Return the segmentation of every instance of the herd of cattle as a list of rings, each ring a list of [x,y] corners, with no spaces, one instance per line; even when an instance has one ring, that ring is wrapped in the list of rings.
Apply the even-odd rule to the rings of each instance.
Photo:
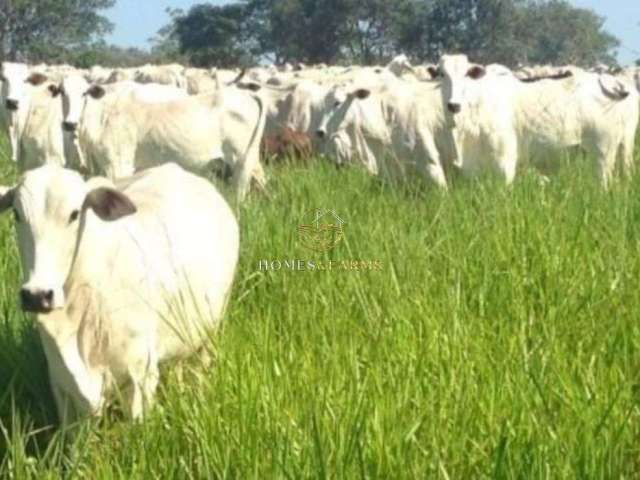
[[[18,185],[0,188],[0,211],[13,210],[25,282],[19,292],[23,310],[35,312],[58,411],[63,422],[100,412],[106,400],[119,393],[131,417],[140,417],[150,405],[158,382],[158,362],[195,352],[224,311],[238,261],[239,229],[232,209],[212,184],[201,177],[215,172],[233,184],[238,200],[243,200],[252,186],[264,190],[268,185],[262,163],[276,152],[309,156],[315,151],[333,159],[339,165],[355,163],[375,175],[394,180],[417,176],[446,189],[453,171],[472,176],[487,169],[500,172],[507,183],[512,182],[521,163],[541,164],[553,151],[579,145],[594,155],[603,187],[607,188],[618,162],[627,175],[633,170],[633,152],[640,107],[640,70],[588,71],[573,66],[528,68],[514,72],[503,66],[473,64],[463,55],[443,55],[438,65],[413,66],[401,55],[383,67],[291,66],[287,68],[263,67],[240,71],[191,69],[173,65],[111,70],[98,67],[85,71],[69,67],[2,62],[0,120],[10,139],[11,155],[23,175]]]
[[[243,71],[185,68],[179,65],[147,66],[138,68],[78,70],[68,66],[32,66],[6,62],[2,64],[0,118],[11,138],[12,156],[22,172],[46,164],[57,164],[113,179],[131,176],[135,171],[172,161],[197,174],[215,171],[231,180],[239,199],[244,199],[251,185],[265,190],[266,179],[262,164],[273,153],[291,151],[307,155],[314,150],[332,157],[338,164],[355,163],[363,166],[371,173],[393,178],[417,174],[446,189],[449,172],[458,171],[470,176],[488,168],[500,172],[508,183],[513,180],[519,163],[529,162],[534,166],[557,150],[579,145],[596,157],[601,181],[607,186],[620,155],[623,170],[632,170],[633,149],[639,113],[640,68],[609,73],[600,69],[586,71],[574,66],[523,68],[514,72],[498,63],[486,66],[470,63],[465,55],[443,55],[438,65],[412,66],[402,54],[383,67],[294,66],[279,68],[261,67]]]

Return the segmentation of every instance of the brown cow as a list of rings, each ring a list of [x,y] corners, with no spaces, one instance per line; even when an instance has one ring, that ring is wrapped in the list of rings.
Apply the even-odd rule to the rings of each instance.
[[[312,140],[307,133],[301,132],[285,127],[278,133],[274,135],[264,136],[261,147],[261,153],[265,163],[267,163],[276,158],[289,158],[297,160],[308,160],[311,156],[313,152]]]

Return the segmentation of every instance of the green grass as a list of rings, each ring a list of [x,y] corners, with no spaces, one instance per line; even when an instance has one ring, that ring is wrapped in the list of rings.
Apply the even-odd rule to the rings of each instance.
[[[488,478],[638,478],[640,474],[640,181],[617,182],[610,192],[602,192],[584,160],[577,159],[564,166],[548,186],[540,189],[534,176],[526,173],[509,190],[493,179],[459,182],[448,195],[419,188],[390,188],[354,169],[339,171],[322,164],[307,170],[293,166],[271,169],[271,198],[253,196],[241,211],[242,253],[234,291],[224,328],[215,340],[216,360],[208,370],[195,365],[180,384],[174,370],[165,371],[155,410],[142,425],[120,421],[117,414],[89,422],[74,441],[66,444],[54,425],[55,414],[48,388],[44,357],[31,321],[17,309],[19,266],[10,214],[0,219],[0,262],[4,278],[0,293],[0,478],[182,478],[432,478],[455,479]],[[347,221],[345,241],[327,254],[306,251],[297,240],[297,229],[307,211],[317,207],[333,209]],[[259,272],[261,259],[381,260],[383,272]],[[5,167],[4,179],[14,174]]]

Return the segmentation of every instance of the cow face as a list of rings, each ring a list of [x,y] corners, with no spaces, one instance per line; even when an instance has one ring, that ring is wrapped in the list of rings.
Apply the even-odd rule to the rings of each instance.
[[[0,75],[2,94],[1,96],[4,100],[6,109],[11,112],[16,112],[27,103],[31,86],[39,86],[47,81],[47,76],[43,74],[35,72],[30,72],[28,66],[24,64],[7,62],[3,62],[1,66]]]
[[[315,135],[321,140],[327,138],[327,130],[329,121],[340,108],[344,105],[348,98],[348,96],[346,88],[342,86],[336,86],[332,88],[325,94],[323,102],[324,107],[322,117],[318,128]]]
[[[376,87],[374,92],[371,88],[357,87],[351,87],[344,101],[337,106],[323,126],[332,151],[335,155],[338,166],[353,162],[355,156],[370,169],[375,169],[376,161],[375,156],[371,148],[370,142],[375,142],[385,137],[386,126],[380,114],[381,110],[377,95],[383,87]]]
[[[12,209],[15,217],[18,242],[25,281],[20,292],[23,310],[38,313],[47,313],[65,306],[64,285],[71,269],[79,239],[80,225],[86,224],[86,210],[91,209],[99,218],[94,221],[110,221],[135,212],[135,208],[129,199],[116,190],[103,187],[92,189],[90,183],[85,182],[79,174],[73,171],[50,165],[29,171],[18,186],[12,188],[0,187],[0,211]]]
[[[106,93],[104,87],[97,85],[91,85],[81,76],[77,75],[73,75],[64,78],[60,85],[58,90],[62,97],[64,122],[63,123],[63,130],[74,135],[80,122],[83,113],[87,102],[94,100],[100,100]]]
[[[444,55],[440,60],[438,71],[442,77],[442,90],[446,109],[450,114],[455,115],[461,112],[466,105],[473,103],[477,87],[476,83],[486,75],[486,69],[482,66],[470,63],[465,55]]]

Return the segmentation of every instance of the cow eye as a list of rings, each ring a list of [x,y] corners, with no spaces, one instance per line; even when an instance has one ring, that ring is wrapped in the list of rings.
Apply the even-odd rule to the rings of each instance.
[[[14,218],[16,223],[20,223],[21,221],[20,215],[19,214],[17,210],[17,209],[14,208],[13,211]]]
[[[79,210],[74,210],[71,214],[69,220],[69,224],[71,224],[73,223],[79,218],[80,212]]]

